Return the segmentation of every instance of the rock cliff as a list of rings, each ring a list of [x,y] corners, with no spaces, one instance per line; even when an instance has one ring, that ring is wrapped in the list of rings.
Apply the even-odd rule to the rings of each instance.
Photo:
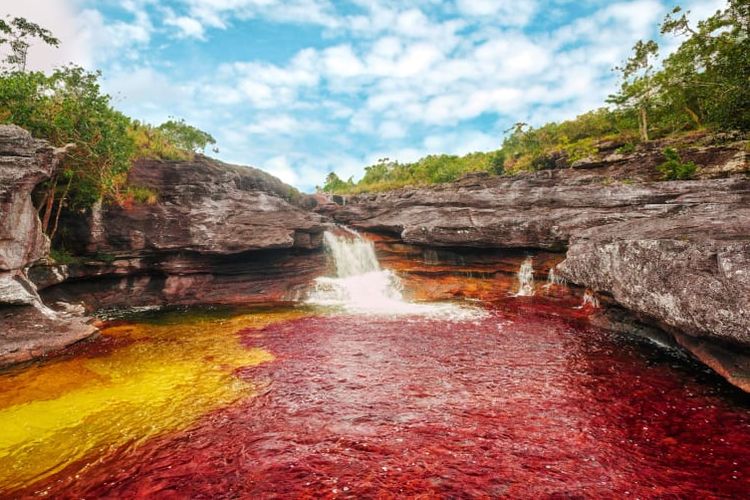
[[[0,126],[0,316],[2,323],[0,330],[0,366],[8,363],[24,361],[71,344],[95,333],[96,329],[74,310],[54,311],[45,306],[41,300],[33,283],[28,279],[27,270],[29,266],[47,255],[49,248],[49,241],[42,231],[40,221],[31,198],[32,190],[54,172],[60,152],[41,141],[35,140],[24,130],[14,126]]]
[[[82,213],[64,213],[55,245],[68,251],[67,263],[54,262],[47,258],[50,244],[42,229],[31,195],[36,186],[52,175],[62,153],[17,127],[0,125],[0,349],[0,365],[28,360],[58,349],[96,333],[96,329],[82,313],[103,308],[162,305],[276,302],[292,298],[314,277],[321,274],[326,261],[320,249],[325,218],[304,208],[309,199],[270,175],[254,168],[230,165],[198,155],[191,161],[140,160],[130,169],[127,185],[150,195],[142,203],[126,195],[121,202],[99,204]]]
[[[356,228],[395,235],[405,243],[436,247],[473,247],[552,250],[566,253],[566,259],[556,269],[571,282],[598,292],[604,301],[631,311],[634,329],[637,321],[657,325],[735,384],[750,391],[750,171],[747,143],[695,147],[684,152],[684,157],[695,161],[702,167],[696,181],[659,181],[656,166],[662,159],[660,149],[653,146],[630,155],[608,154],[575,164],[571,167],[509,177],[470,176],[451,184],[345,197],[337,204],[324,202],[317,210]]]
[[[63,266],[37,266],[31,274],[46,299],[83,302],[89,309],[151,305],[248,303],[278,301],[294,296],[296,290],[322,271],[325,261],[320,249],[325,218],[304,208],[306,197],[265,172],[249,167],[234,166],[198,155],[191,161],[139,160],[129,172],[128,185],[149,190],[156,197],[151,203],[130,201],[95,206],[84,214],[71,214],[65,220],[66,235],[60,243],[79,257],[74,262]]]

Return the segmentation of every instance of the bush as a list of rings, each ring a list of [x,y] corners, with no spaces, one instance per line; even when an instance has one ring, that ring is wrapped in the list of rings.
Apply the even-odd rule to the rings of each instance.
[[[577,161],[592,157],[598,153],[598,149],[594,144],[594,140],[591,138],[585,138],[564,146],[562,149],[566,153],[568,161],[571,165]]]
[[[187,160],[192,159],[193,153],[179,147],[166,135],[158,128],[135,120],[128,129],[128,135],[134,143],[136,151],[134,156],[138,158],[170,160]]]
[[[693,161],[683,163],[677,151],[671,148],[666,148],[663,153],[666,161],[658,166],[657,169],[662,173],[664,180],[682,180],[691,179],[697,171],[697,166]]]
[[[167,138],[166,139],[176,147],[183,150],[192,152],[203,153],[207,146],[217,144],[212,135],[186,123],[184,119],[176,120],[173,118],[168,121],[160,125],[156,129]],[[214,148],[213,151],[218,153],[218,149]]]
[[[80,258],[75,256],[70,252],[63,248],[54,248],[54,247],[50,249],[50,257],[56,264],[67,265],[73,264],[80,263]]]

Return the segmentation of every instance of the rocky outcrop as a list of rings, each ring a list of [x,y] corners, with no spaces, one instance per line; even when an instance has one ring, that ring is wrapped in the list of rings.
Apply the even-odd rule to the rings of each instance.
[[[96,332],[82,312],[112,307],[194,304],[242,304],[291,300],[325,267],[325,258],[320,249],[325,218],[304,208],[308,198],[272,176],[253,168],[230,165],[198,155],[191,161],[140,160],[130,169],[128,183],[131,194],[139,192],[147,196],[124,195],[119,202],[100,203],[84,213],[64,213],[56,243],[68,253],[64,263],[48,260],[49,242],[43,232],[31,195],[35,187],[54,172],[59,152],[17,127],[0,127],[0,320],[0,365],[31,359],[71,344]]]
[[[693,208],[677,215],[609,225],[583,232],[573,239],[564,262],[557,268],[569,279],[610,295],[620,304],[630,310],[657,320],[662,324],[695,337],[706,337],[750,345],[750,197],[745,208],[721,209],[712,204]]]
[[[600,144],[598,156],[577,161],[565,168],[556,168],[508,177],[490,176],[484,173],[471,174],[454,183],[349,196],[334,196],[318,201],[317,212],[330,216],[338,222],[363,229],[398,235],[404,242],[423,245],[440,246],[565,249],[573,236],[589,228],[627,221],[667,216],[696,205],[716,203],[729,210],[747,204],[750,173],[750,148],[747,141],[727,142],[731,137],[705,135],[685,138],[687,145],[678,142],[654,141],[628,154],[618,152],[618,143]],[[695,180],[663,182],[656,166],[665,161],[662,152],[665,147],[678,148],[683,161],[692,161],[700,166]]]
[[[88,324],[87,319],[73,312],[56,312],[46,307],[42,302],[33,283],[27,278],[27,267],[47,255],[49,248],[49,241],[42,231],[40,221],[30,195],[39,183],[50,177],[57,165],[57,160],[60,153],[44,142],[35,140],[24,130],[14,126],[0,126],[0,315],[3,327],[0,331],[0,365],[27,360],[78,341],[95,333],[97,329]]]
[[[60,243],[79,257],[65,266],[39,266],[31,273],[46,299],[82,302],[90,309],[150,305],[213,304],[272,302],[292,299],[298,290],[322,272],[326,262],[320,250],[325,223],[324,218],[304,208],[307,198],[269,174],[253,168],[230,165],[198,155],[193,161],[140,160],[129,171],[128,186],[149,190],[157,199],[150,203],[131,200],[97,206],[83,215],[75,214],[65,219],[66,238]]]
[[[567,280],[600,293],[604,301],[627,309],[636,320],[659,326],[678,342],[737,385],[750,391],[750,185],[747,142],[725,145],[692,147],[682,157],[701,166],[697,180],[660,182],[655,167],[663,160],[659,149],[653,146],[630,155],[610,154],[574,164],[572,168],[550,170],[510,177],[469,176],[453,184],[344,197],[339,203],[322,203],[317,210],[356,228],[394,235],[405,243],[436,247],[470,247],[553,250],[566,253],[566,260],[556,268]]]
[[[96,207],[87,220],[80,241],[85,242],[84,252],[91,254],[98,252],[135,254],[180,251],[227,255],[254,250],[285,248],[315,249],[321,246],[323,226],[321,217],[300,207],[305,197],[267,173],[251,167],[230,165],[198,155],[193,161],[171,161],[143,160],[136,162],[129,173],[128,184],[133,187],[145,188],[153,191],[157,199],[155,203],[127,203]]]
[[[735,205],[728,210],[720,204],[707,204],[687,209],[676,215],[642,221],[613,224],[585,231],[573,238],[565,260],[557,269],[572,282],[581,283],[609,296],[617,303],[632,312],[644,323],[654,324],[671,333],[678,342],[736,385],[750,391],[750,199],[743,205]]]

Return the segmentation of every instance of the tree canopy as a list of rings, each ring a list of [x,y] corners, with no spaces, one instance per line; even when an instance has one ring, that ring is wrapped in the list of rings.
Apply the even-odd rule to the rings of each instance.
[[[67,152],[61,167],[46,184],[38,199],[44,229],[52,237],[57,230],[57,223],[63,210],[84,210],[99,201],[119,203],[125,200],[153,200],[155,195],[135,186],[127,186],[127,173],[136,158],[187,159],[216,142],[211,135],[179,119],[172,119],[157,127],[132,120],[114,108],[110,96],[103,92],[100,85],[101,74],[73,65],[60,67],[48,74],[36,71],[26,71],[26,56],[34,38],[53,47],[60,43],[48,30],[23,18],[14,18],[0,21],[0,48],[10,49],[0,73],[0,123],[13,123],[29,130],[34,137],[48,140],[54,146],[74,145]]]

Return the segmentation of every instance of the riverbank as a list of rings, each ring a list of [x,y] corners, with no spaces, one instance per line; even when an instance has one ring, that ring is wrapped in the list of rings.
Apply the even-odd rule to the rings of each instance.
[[[517,274],[525,262],[534,281],[529,293],[556,298],[575,308],[584,297],[603,306],[590,317],[595,323],[617,331],[649,335],[683,347],[735,385],[750,389],[750,275],[750,189],[747,144],[703,136],[682,148],[683,157],[700,165],[695,181],[660,181],[656,168],[666,144],[656,143],[627,154],[599,147],[600,154],[574,166],[512,176],[471,175],[451,184],[345,197],[303,196],[266,173],[250,168],[229,165],[201,156],[189,161],[140,160],[132,167],[127,184],[154,192],[154,200],[121,204],[99,204],[84,212],[63,214],[57,245],[65,249],[64,261],[47,258],[48,242],[41,232],[31,192],[55,167],[53,150],[16,127],[0,127],[4,175],[15,182],[6,184],[3,251],[6,256],[3,272],[2,314],[7,324],[0,359],[5,364],[32,359],[55,351],[97,332],[85,313],[114,308],[204,304],[249,304],[293,302],[304,298],[315,277],[324,274],[329,265],[322,248],[322,232],[334,222],[368,232],[375,241],[382,264],[402,277],[406,295],[415,300],[496,300],[517,293]]]

